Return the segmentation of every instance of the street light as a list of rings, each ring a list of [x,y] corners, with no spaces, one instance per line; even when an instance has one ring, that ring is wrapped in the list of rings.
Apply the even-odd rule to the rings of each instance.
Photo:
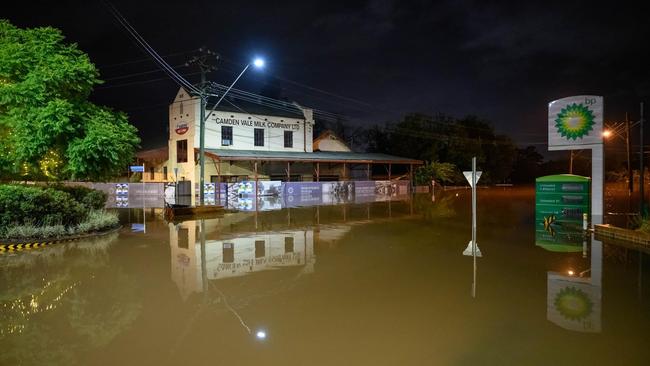
[[[265,63],[263,59],[259,58],[257,58],[253,61],[253,65],[258,68],[260,68],[264,67]]]
[[[264,67],[265,63],[263,59],[257,56],[251,63],[250,61],[227,89],[220,97],[207,116],[205,116],[206,96],[205,91],[202,91],[201,97],[200,120],[200,150],[199,154],[200,164],[200,204],[204,205],[204,194],[205,156],[205,123],[214,111],[219,105],[225,96],[252,64],[256,68],[260,69]]]

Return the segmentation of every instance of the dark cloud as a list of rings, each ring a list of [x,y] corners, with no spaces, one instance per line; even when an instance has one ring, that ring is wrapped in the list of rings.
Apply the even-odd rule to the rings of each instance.
[[[493,121],[498,130],[511,135],[521,143],[545,141],[547,101],[572,94],[591,93],[606,96],[607,118],[618,119],[627,109],[636,113],[638,101],[648,98],[650,91],[645,42],[649,32],[644,9],[634,8],[623,3],[564,2],[406,1],[381,0],[334,2],[227,2],[197,1],[175,2],[114,0],[115,5],[160,54],[173,54],[205,45],[222,54],[225,60],[210,79],[228,84],[253,54],[260,53],[268,57],[269,67],[265,74],[248,73],[238,86],[253,92],[271,84],[290,98],[314,107],[347,115],[356,124],[374,124],[396,119],[408,112],[444,112],[456,115],[475,114]],[[177,87],[172,81],[150,81],[165,76],[159,73],[126,80],[119,76],[156,69],[152,63],[118,64],[144,58],[143,54],[99,3],[65,1],[43,11],[34,12],[35,4],[16,5],[2,14],[19,26],[52,25],[62,29],[68,39],[78,43],[100,67],[103,77],[110,80],[93,97],[99,102],[125,109],[152,144],[164,141],[166,106]],[[169,63],[181,66],[188,55],[169,56]],[[179,67],[179,71],[190,74],[193,70]],[[329,93],[318,93],[312,88],[323,89]],[[127,80],[135,83],[123,87]]]

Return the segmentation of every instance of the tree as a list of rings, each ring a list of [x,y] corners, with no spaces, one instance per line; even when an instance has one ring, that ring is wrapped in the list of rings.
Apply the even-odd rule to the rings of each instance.
[[[61,180],[65,179],[100,180],[112,177],[132,161],[140,140],[137,136],[137,129],[128,123],[126,114],[88,102],[88,98],[94,86],[100,84],[99,73],[86,54],[79,50],[76,44],[64,44],[64,37],[59,30],[49,27],[26,29],[17,28],[5,20],[0,20],[0,178]]]
[[[459,172],[455,165],[450,163],[434,162],[419,167],[415,172],[414,177],[416,185],[429,185],[432,179],[439,183],[444,184],[454,182],[457,178]]]
[[[379,152],[422,160],[426,162],[444,162],[449,163],[458,168],[466,170],[470,168],[472,157],[477,156],[478,167],[484,172],[481,179],[482,183],[495,183],[507,181],[511,175],[517,148],[509,137],[501,135],[496,135],[493,127],[486,121],[474,116],[467,116],[461,119],[456,119],[443,114],[431,116],[420,114],[408,114],[399,122],[395,124],[389,124],[384,127],[375,127],[368,131],[368,151],[373,152]],[[459,184],[464,184],[464,179],[459,173],[449,180]],[[430,167],[426,166],[420,172],[423,179],[432,174]]]
[[[517,153],[514,166],[513,179],[514,183],[529,183],[534,182],[535,178],[541,174],[542,168],[543,157],[534,146],[529,146],[523,149],[517,149]]]

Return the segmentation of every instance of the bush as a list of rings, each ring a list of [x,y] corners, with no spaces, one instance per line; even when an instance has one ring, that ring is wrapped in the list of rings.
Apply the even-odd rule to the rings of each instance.
[[[37,226],[45,226],[62,225],[66,227],[79,224],[85,219],[88,211],[83,205],[75,200],[70,194],[56,189],[17,185],[0,185],[0,231],[4,231],[10,226],[32,225]]]
[[[116,227],[119,223],[119,220],[116,214],[111,212],[107,212],[102,210],[94,210],[88,213],[88,217],[76,227],[78,233],[82,233],[96,231],[112,227]]]
[[[82,186],[75,186],[53,185],[51,188],[68,193],[78,202],[84,205],[87,209],[92,210],[96,210],[104,208],[107,200],[107,194],[102,191],[96,190]]]
[[[118,226],[119,222],[117,215],[111,212],[107,212],[103,210],[94,210],[89,212],[87,216],[83,221],[76,225],[66,227],[62,225],[45,225],[47,226],[29,224],[17,225],[13,225],[0,232],[0,238],[5,239],[29,239],[36,238],[43,239],[58,238],[66,236],[82,234],[104,230]]]

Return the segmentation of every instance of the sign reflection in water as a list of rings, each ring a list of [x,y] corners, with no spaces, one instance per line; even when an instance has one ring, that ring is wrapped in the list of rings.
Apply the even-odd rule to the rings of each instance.
[[[582,271],[568,269],[563,273],[552,271],[547,272],[547,319],[562,328],[574,331],[597,333],[601,332],[602,280],[602,243],[591,237],[591,250],[590,267]],[[576,251],[581,251],[578,246]]]

